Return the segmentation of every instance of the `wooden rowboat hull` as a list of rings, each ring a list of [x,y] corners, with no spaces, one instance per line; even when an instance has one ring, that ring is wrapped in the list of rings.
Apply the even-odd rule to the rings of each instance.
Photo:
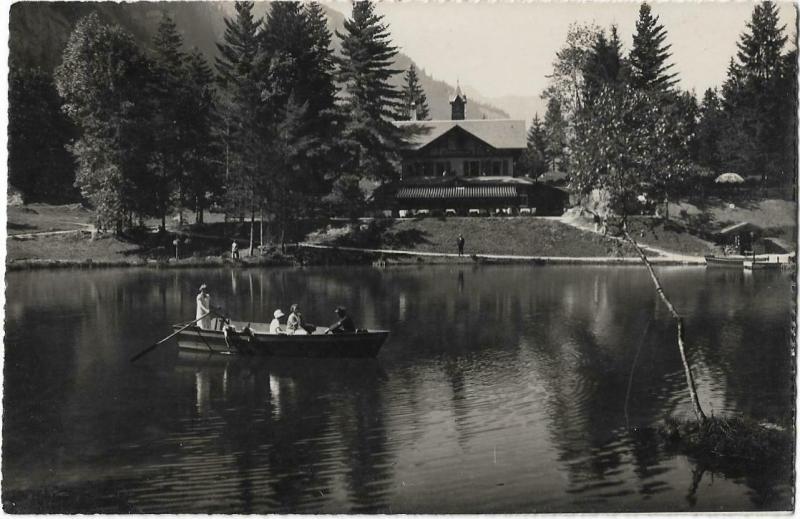
[[[274,335],[256,331],[250,336],[239,333],[228,334],[227,341],[223,330],[205,330],[193,325],[177,335],[178,347],[183,350],[219,354],[240,354],[285,357],[365,358],[375,357],[389,335],[389,331],[373,330],[359,333],[331,334],[316,333],[309,335]],[[175,324],[174,329],[181,328]]]
[[[745,258],[743,257],[705,256],[706,263],[707,267],[737,268],[741,269],[743,267]]]

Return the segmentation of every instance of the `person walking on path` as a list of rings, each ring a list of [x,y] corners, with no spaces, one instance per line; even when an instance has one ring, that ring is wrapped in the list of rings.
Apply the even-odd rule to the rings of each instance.
[[[459,256],[463,256],[465,241],[463,234],[459,234],[457,240],[458,254]]]
[[[211,313],[210,296],[208,292],[206,284],[202,284],[197,297],[196,318],[199,319],[198,326],[202,329],[206,330],[212,328],[211,320],[212,322]]]

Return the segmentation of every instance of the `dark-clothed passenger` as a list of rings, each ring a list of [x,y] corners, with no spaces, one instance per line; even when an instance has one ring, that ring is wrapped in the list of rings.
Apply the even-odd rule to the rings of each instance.
[[[353,320],[347,314],[346,309],[342,307],[338,307],[335,311],[339,319],[337,322],[329,327],[326,333],[354,333],[356,330]]]

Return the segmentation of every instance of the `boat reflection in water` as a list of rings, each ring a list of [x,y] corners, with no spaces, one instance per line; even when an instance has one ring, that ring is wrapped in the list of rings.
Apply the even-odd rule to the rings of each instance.
[[[374,400],[387,376],[376,359],[293,359],[211,355],[180,351],[175,368],[176,377],[194,379],[194,415],[184,420],[183,430],[170,440],[184,445],[181,458],[174,463],[185,486],[180,496],[167,490],[164,498],[192,501],[200,497],[185,495],[200,491],[202,481],[211,478],[221,499],[208,509],[224,511],[225,496],[239,504],[248,503],[255,510],[322,512],[346,507],[359,512],[386,510],[386,497],[390,479],[387,440],[379,403]],[[165,490],[177,475],[171,474],[163,480]],[[162,486],[157,477],[151,484],[155,489]],[[332,499],[332,490],[345,493]],[[209,448],[209,443],[220,442],[218,448]],[[198,466],[206,467],[199,473],[192,469]],[[232,481],[237,481],[238,488],[229,488]]]

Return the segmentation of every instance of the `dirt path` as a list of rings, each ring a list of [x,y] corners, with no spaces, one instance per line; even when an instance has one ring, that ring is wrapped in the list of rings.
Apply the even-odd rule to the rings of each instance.
[[[636,241],[643,250],[653,252],[659,254],[659,257],[675,262],[691,264],[705,264],[705,256],[689,255],[677,253]],[[621,243],[625,243],[625,240],[621,237],[604,234],[596,229],[594,225],[590,223],[581,221],[576,218],[570,218],[560,217],[561,222],[583,231],[589,232],[615,240]]]

